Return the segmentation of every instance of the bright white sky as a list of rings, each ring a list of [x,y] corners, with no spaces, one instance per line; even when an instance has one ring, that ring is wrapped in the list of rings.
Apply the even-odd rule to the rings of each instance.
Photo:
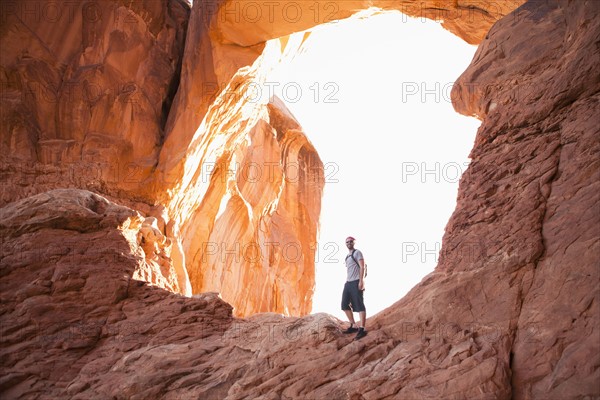
[[[349,234],[357,238],[356,247],[363,251],[368,267],[365,297],[368,315],[372,316],[400,299],[435,267],[445,225],[455,207],[459,176],[465,170],[479,121],[459,115],[454,111],[449,98],[451,85],[470,63],[476,49],[443,29],[434,21],[410,18],[398,12],[389,12],[366,18],[357,18],[317,27],[306,43],[305,50],[290,63],[274,71],[268,80],[280,82],[279,90],[292,81],[295,87],[278,93],[301,124],[320,155],[325,165],[326,182],[321,214],[321,225],[316,266],[316,289],[312,312],[326,312],[345,320],[339,304],[346,271],[343,261],[347,252],[343,241]],[[301,87],[302,95],[296,96],[296,87]]]

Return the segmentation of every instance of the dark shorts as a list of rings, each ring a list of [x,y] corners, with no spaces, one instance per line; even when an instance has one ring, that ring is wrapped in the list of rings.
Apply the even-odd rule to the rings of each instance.
[[[354,312],[359,312],[366,311],[363,298],[363,291],[359,290],[359,280],[355,280],[357,281],[345,282],[344,288],[342,296],[341,309],[344,310],[351,310]]]

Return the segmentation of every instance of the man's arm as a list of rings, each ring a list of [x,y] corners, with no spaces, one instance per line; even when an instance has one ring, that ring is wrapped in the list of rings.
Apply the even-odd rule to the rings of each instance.
[[[359,259],[358,262],[360,267],[359,278],[359,290],[364,290],[364,274],[365,270],[364,265],[364,259]]]

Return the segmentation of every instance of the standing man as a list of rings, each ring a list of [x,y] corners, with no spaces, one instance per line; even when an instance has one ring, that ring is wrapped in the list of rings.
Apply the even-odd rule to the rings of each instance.
[[[351,326],[342,332],[348,334],[357,332],[355,340],[360,339],[368,334],[365,329],[366,317],[366,310],[363,299],[365,267],[363,255],[361,251],[354,248],[355,237],[348,236],[345,242],[349,252],[345,260],[347,271],[347,280],[344,286],[342,297],[341,307],[347,316]],[[358,312],[360,317],[360,325],[358,328],[354,319],[353,312]]]

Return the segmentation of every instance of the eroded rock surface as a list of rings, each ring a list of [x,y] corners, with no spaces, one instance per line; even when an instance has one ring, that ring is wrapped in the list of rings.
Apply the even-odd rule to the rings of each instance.
[[[285,207],[301,198],[302,190],[287,182],[274,213],[265,205],[275,199],[273,182],[265,181],[260,190],[249,187],[234,174],[226,176],[227,187],[197,185],[202,170],[190,164],[170,204],[141,213],[89,192],[74,190],[46,192],[0,208],[2,255],[0,262],[1,395],[5,398],[221,398],[478,399],[583,399],[600,397],[600,309],[600,189],[600,134],[597,121],[600,83],[598,71],[599,4],[589,1],[531,1],[494,25],[452,92],[456,110],[483,119],[471,154],[472,162],[460,183],[457,207],[446,228],[439,266],[399,302],[369,320],[370,334],[359,342],[339,332],[340,322],[322,313],[298,318],[265,313],[244,319],[232,317],[232,307],[211,292],[192,298],[172,293],[180,280],[174,259],[196,253],[191,243],[170,241],[172,237],[206,237],[217,242],[250,238],[279,215],[286,224],[292,214]],[[221,97],[211,116],[234,112],[222,125],[241,146],[221,147],[208,145],[216,135],[198,135],[192,150],[205,152],[226,170],[234,159],[255,162],[286,148],[291,156],[316,158],[292,117],[274,101],[254,104],[250,110]],[[246,90],[253,67],[235,74],[233,90]],[[213,275],[205,281],[191,274],[191,282],[214,282],[219,271],[208,263],[203,270]],[[198,211],[216,212],[212,227],[204,228]],[[198,203],[186,200],[185,191],[206,190]],[[204,122],[208,132],[220,132],[209,116]],[[199,226],[205,233],[172,233]],[[224,191],[211,201],[210,190]],[[163,210],[185,210],[174,216]],[[187,218],[200,218],[193,224],[185,225]],[[246,219],[233,218],[241,210]],[[230,229],[214,230],[218,223]]]
[[[2,370],[0,389],[3,398],[71,398],[95,382],[104,387],[102,397],[106,396],[109,387],[119,397],[130,397],[139,389],[124,382],[103,379],[122,357],[128,358],[137,348],[170,343],[177,337],[192,337],[197,340],[230,324],[231,307],[213,295],[207,294],[194,299],[176,295],[172,276],[162,275],[145,253],[146,246],[140,238],[148,236],[144,218],[134,210],[117,205],[94,193],[73,188],[46,192],[0,208],[0,234],[2,238],[2,258],[0,262],[1,321],[0,326]],[[77,377],[82,374],[89,378],[87,382]],[[147,335],[156,331],[159,336]]]
[[[226,301],[233,305],[235,314],[240,316],[269,311],[293,315],[304,315],[310,312],[315,281],[314,275],[315,245],[324,179],[323,162],[297,122],[279,99],[274,98],[266,104],[238,100],[246,97],[257,77],[251,71],[243,70],[233,80],[230,86],[236,89],[219,98],[212,107],[195,140],[201,142],[192,146],[202,164],[190,164],[185,174],[194,178],[183,182],[170,206],[176,221],[181,221],[184,252],[193,292],[218,291]]]
[[[121,1],[104,0],[95,2],[7,1],[1,5],[0,44],[2,51],[0,66],[1,104],[0,133],[2,173],[5,178],[0,204],[59,187],[84,188],[128,198],[143,198],[144,184],[156,163],[164,135],[164,126],[178,82],[189,11],[189,6],[180,0]]]

